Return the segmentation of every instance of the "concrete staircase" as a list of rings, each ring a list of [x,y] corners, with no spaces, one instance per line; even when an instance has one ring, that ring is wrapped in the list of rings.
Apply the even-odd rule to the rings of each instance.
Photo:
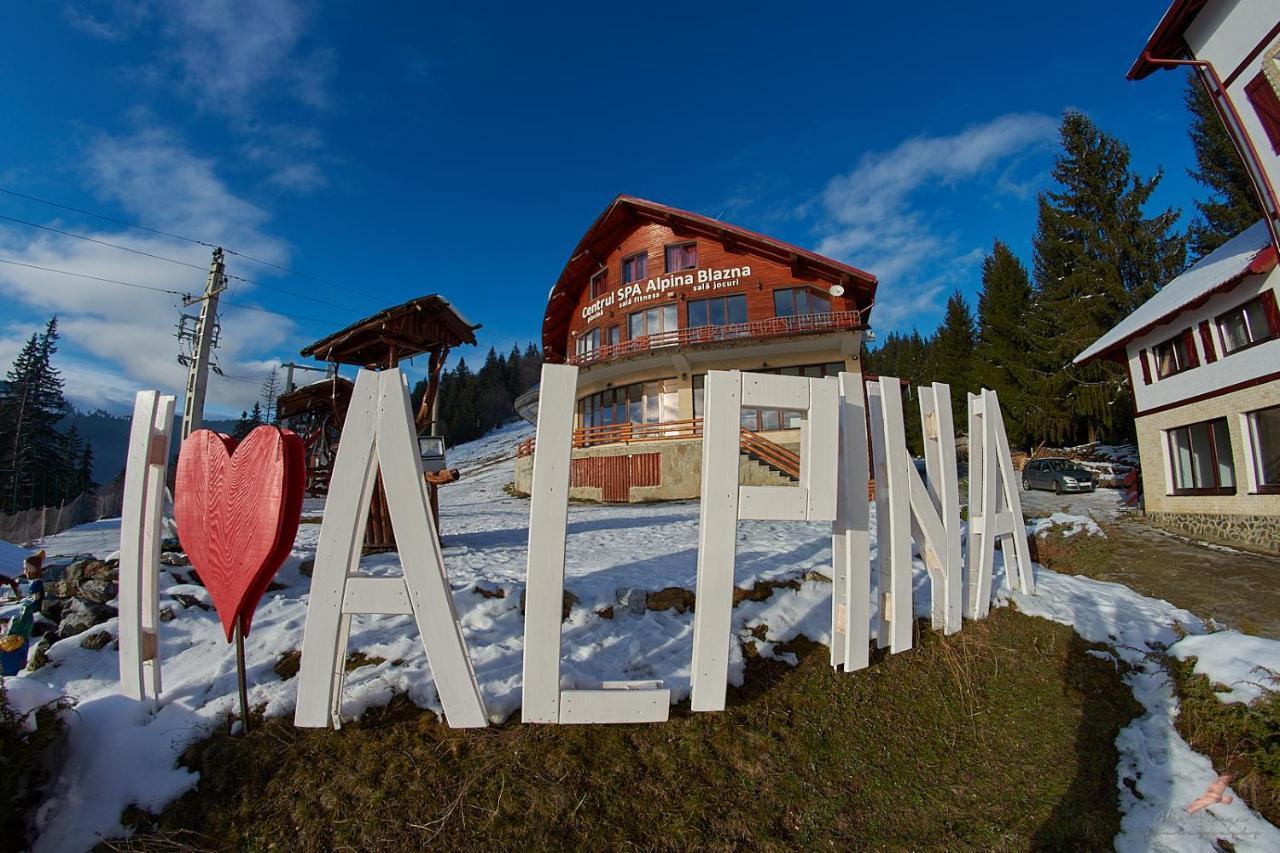
[[[757,460],[745,453],[741,453],[739,459],[739,484],[751,486],[798,486],[797,480],[763,462]]]

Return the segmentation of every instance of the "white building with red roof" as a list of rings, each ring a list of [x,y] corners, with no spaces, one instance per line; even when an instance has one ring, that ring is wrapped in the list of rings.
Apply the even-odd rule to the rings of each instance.
[[[1211,97],[1249,172],[1265,218],[1193,265],[1074,359],[1078,365],[1104,357],[1127,365],[1133,389],[1146,511],[1154,522],[1195,535],[1280,553],[1280,274],[1276,265],[1280,242],[1280,209],[1275,188],[1280,184],[1280,5],[1273,0],[1177,0],[1168,10],[1128,74],[1138,80],[1162,68],[1192,67]]]

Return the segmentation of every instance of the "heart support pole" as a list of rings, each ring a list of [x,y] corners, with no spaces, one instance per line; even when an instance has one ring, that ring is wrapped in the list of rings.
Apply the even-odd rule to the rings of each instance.
[[[234,637],[236,649],[237,676],[242,727],[242,736],[247,734],[249,730],[249,709],[247,695],[247,690],[244,639],[241,625],[238,618],[234,630]]]

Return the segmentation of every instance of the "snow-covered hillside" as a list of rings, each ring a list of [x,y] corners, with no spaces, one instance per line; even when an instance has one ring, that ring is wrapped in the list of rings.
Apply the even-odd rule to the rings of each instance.
[[[199,780],[176,764],[180,752],[226,720],[236,707],[235,663],[203,587],[189,582],[184,569],[165,567],[161,584],[162,606],[175,614],[161,629],[165,702],[156,710],[117,695],[117,659],[112,647],[85,649],[75,637],[53,645],[48,665],[22,678],[50,685],[76,700],[65,768],[54,797],[46,804],[38,851],[85,850],[100,837],[121,833],[120,813],[129,802],[157,812]],[[662,679],[676,701],[688,696],[693,613],[627,607],[627,591],[695,587],[698,510],[696,502],[629,506],[570,505],[565,586],[578,599],[563,627],[563,681],[585,685],[604,680]],[[519,609],[524,577],[529,503],[504,491],[512,476],[515,445],[532,432],[521,423],[452,450],[449,462],[463,471],[461,481],[440,490],[445,559],[457,609],[491,719],[501,722],[519,707],[524,624]],[[1172,728],[1170,683],[1159,670],[1148,665],[1128,678],[1150,712],[1121,733],[1122,766],[1141,770],[1136,791],[1119,785],[1126,820],[1119,846],[1197,849],[1205,813],[1187,815],[1180,810],[1215,778],[1208,761],[1192,752]],[[734,630],[744,638],[756,626],[768,626],[761,654],[801,633],[820,643],[829,639],[830,583],[813,573],[830,574],[829,525],[743,521],[738,531],[738,587],[749,587],[761,580],[795,579],[763,601],[744,601],[734,610]],[[1196,616],[1114,584],[1055,574],[1037,566],[1039,597],[1016,596],[1018,609],[1074,625],[1085,638],[1113,644],[1118,657],[1140,665],[1151,643],[1173,644],[1175,622],[1194,635],[1205,630]],[[270,715],[290,715],[295,705],[296,678],[284,680],[273,670],[282,655],[300,648],[310,583],[299,566],[314,556],[324,505],[309,503],[293,551],[276,579],[283,587],[264,596],[247,643],[250,702]],[[439,713],[440,703],[411,617],[355,617],[348,650],[378,661],[348,673],[343,696],[343,715],[352,718],[400,693]],[[1253,844],[1280,850],[1280,833],[1239,802],[1215,808],[1214,831],[1244,849]],[[104,557],[118,549],[118,523],[99,522],[53,537],[46,543],[51,555],[89,553]],[[363,570],[375,575],[399,572],[396,554],[366,557]],[[929,613],[927,574],[917,566],[916,613]],[[735,642],[729,676],[740,683],[745,660]],[[114,619],[95,629],[116,633]]]

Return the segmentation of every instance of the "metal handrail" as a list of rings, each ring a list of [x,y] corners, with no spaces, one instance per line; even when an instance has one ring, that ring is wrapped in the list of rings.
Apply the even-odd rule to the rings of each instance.
[[[771,318],[727,325],[711,325],[687,328],[634,338],[620,343],[604,345],[567,358],[569,364],[583,366],[634,354],[672,346],[694,345],[739,339],[763,339],[809,333],[856,329],[862,327],[861,313],[855,310]]]

